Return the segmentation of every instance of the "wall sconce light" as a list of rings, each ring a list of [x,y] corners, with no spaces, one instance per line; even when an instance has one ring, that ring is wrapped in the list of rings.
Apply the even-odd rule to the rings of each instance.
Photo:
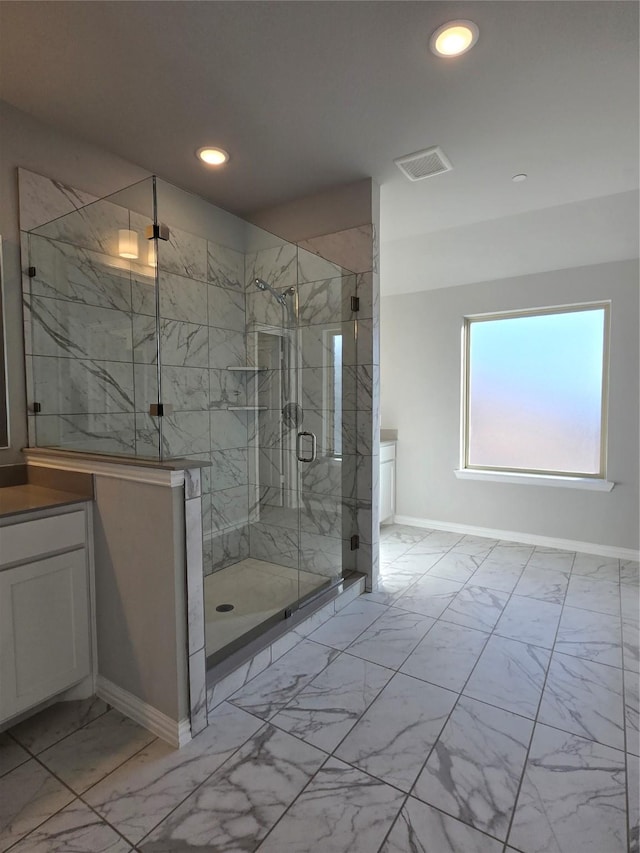
[[[138,234],[134,231],[126,229],[119,229],[118,234],[118,253],[120,257],[128,259],[136,259],[139,257],[138,242]]]

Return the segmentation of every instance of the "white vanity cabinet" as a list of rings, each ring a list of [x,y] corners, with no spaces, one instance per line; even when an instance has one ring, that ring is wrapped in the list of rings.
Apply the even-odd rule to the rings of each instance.
[[[395,513],[395,489],[396,457],[396,442],[382,442],[380,446],[380,523],[391,522]]]
[[[88,506],[81,504],[51,513],[22,514],[3,521],[0,527],[0,723],[20,714],[76,684],[92,673],[89,567]]]

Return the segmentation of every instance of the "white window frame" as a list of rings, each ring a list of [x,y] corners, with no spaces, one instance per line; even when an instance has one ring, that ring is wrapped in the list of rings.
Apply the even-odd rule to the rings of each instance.
[[[462,333],[462,375],[460,467],[454,472],[459,479],[473,479],[520,484],[539,484],[610,491],[615,484],[606,479],[607,463],[608,407],[610,347],[610,301],[595,302],[468,315],[464,317]],[[600,309],[604,311],[600,449],[600,468],[597,473],[483,466],[469,464],[470,366],[471,327],[474,323],[505,319],[576,312]]]

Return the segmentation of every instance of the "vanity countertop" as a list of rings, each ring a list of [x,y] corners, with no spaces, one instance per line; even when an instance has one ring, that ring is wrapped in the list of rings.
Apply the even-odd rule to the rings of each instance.
[[[0,488],[0,519],[32,511],[72,504],[85,502],[92,499],[85,494],[82,494],[54,489],[32,484],[23,484]]]

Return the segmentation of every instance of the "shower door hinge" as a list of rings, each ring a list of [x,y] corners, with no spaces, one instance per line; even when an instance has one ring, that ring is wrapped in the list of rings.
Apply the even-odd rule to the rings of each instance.
[[[35,266],[29,266],[27,272],[29,278],[33,278],[36,277],[37,272]]]
[[[41,403],[39,402],[33,402],[32,407],[33,414],[34,413],[40,413],[41,411]]]
[[[157,224],[149,225],[145,230],[145,235],[147,239],[160,239],[165,241],[169,241],[170,234],[169,227],[161,223],[155,223]]]
[[[359,535],[353,535],[351,538],[351,550],[353,551],[359,549],[360,542],[360,538]]]
[[[351,311],[354,312],[358,312],[360,309],[360,301],[359,297],[355,296],[351,296]]]
[[[162,417],[171,414],[173,411],[173,407],[171,404],[155,403],[151,403],[149,409],[149,414],[158,417]]]

